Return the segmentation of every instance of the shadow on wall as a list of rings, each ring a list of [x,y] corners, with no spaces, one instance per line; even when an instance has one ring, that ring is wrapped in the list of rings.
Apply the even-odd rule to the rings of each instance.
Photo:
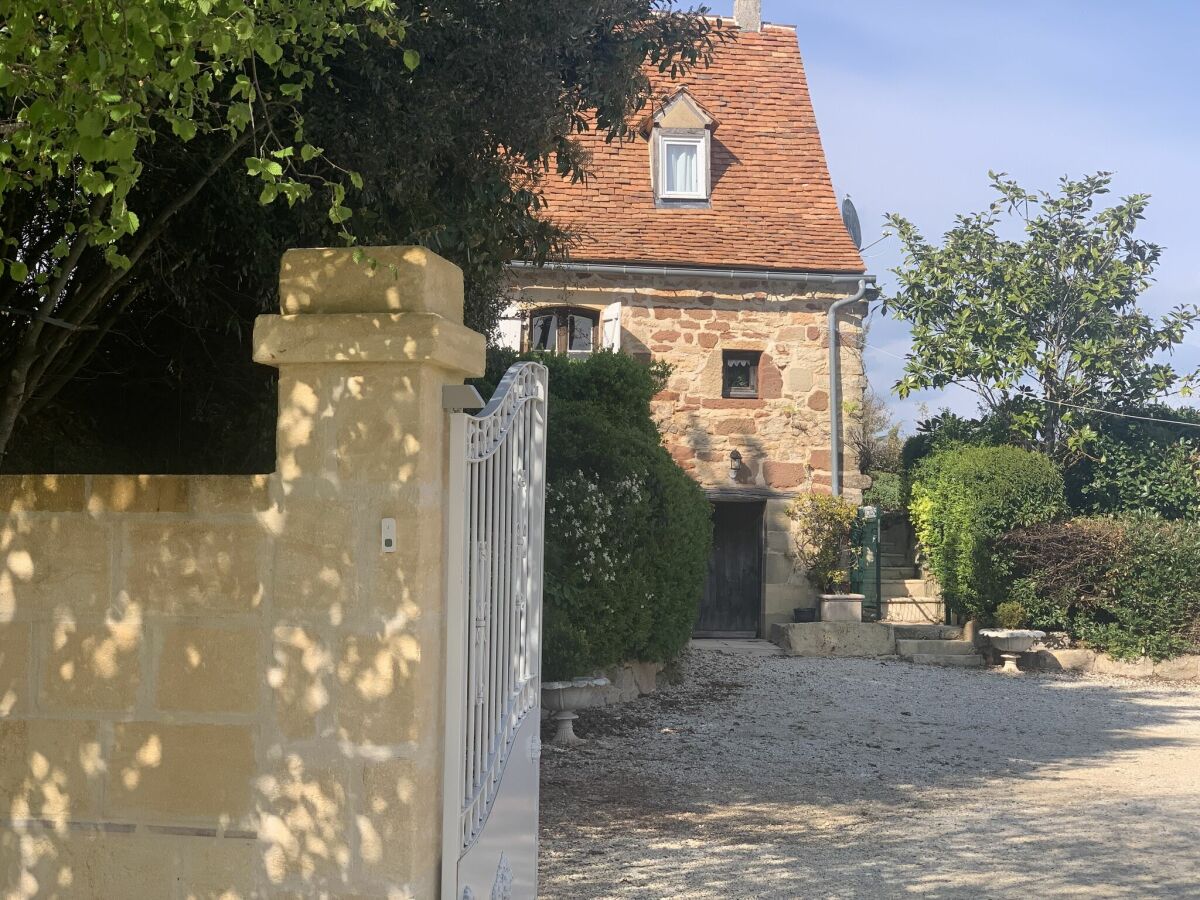
[[[415,526],[444,521],[445,430],[440,388],[483,371],[483,338],[461,326],[461,273],[425,250],[379,248],[379,276],[351,263],[349,251],[296,251],[285,256],[280,289],[285,316],[259,321],[256,357],[280,367],[277,472],[269,476],[0,476],[0,882],[7,897],[243,897],[279,892],[433,896],[438,882],[441,755],[443,528]],[[382,518],[396,518],[403,538],[394,552],[382,553],[378,535]]]

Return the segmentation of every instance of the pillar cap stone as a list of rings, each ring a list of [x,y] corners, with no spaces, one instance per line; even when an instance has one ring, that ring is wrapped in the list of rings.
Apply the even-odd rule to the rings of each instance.
[[[451,321],[461,322],[463,314],[463,275],[458,267],[429,250],[418,246],[387,246],[382,247],[292,249],[283,254],[280,275],[280,310],[286,315],[338,313],[386,313],[411,312],[436,313]]]
[[[484,373],[486,342],[484,336],[437,314],[410,312],[389,314],[264,315],[257,318],[254,330],[254,361],[274,367],[304,364],[426,364],[460,376],[477,377]]]

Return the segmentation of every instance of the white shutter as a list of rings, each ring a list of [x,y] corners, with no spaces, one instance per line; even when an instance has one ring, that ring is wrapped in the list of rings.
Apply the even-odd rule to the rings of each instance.
[[[621,311],[622,305],[619,301],[607,305],[602,312],[600,321],[601,329],[601,348],[615,352],[620,350],[621,342]]]
[[[520,351],[524,321],[517,306],[511,304],[501,316],[498,325],[496,341],[498,347]]]

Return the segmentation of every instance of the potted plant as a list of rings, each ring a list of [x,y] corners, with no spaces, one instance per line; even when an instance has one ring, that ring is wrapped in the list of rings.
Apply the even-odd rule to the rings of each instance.
[[[861,622],[863,595],[849,593],[853,553],[851,535],[857,512],[856,506],[841,498],[823,494],[811,493],[797,497],[789,507],[787,514],[794,524],[793,539],[797,563],[803,567],[807,578],[819,594],[822,621],[848,621]]]

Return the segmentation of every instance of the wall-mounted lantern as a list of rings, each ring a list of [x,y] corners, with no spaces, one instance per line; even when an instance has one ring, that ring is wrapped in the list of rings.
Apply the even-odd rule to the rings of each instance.
[[[735,449],[730,452],[730,479],[736,481],[740,472],[742,460],[742,456],[738,450]]]

